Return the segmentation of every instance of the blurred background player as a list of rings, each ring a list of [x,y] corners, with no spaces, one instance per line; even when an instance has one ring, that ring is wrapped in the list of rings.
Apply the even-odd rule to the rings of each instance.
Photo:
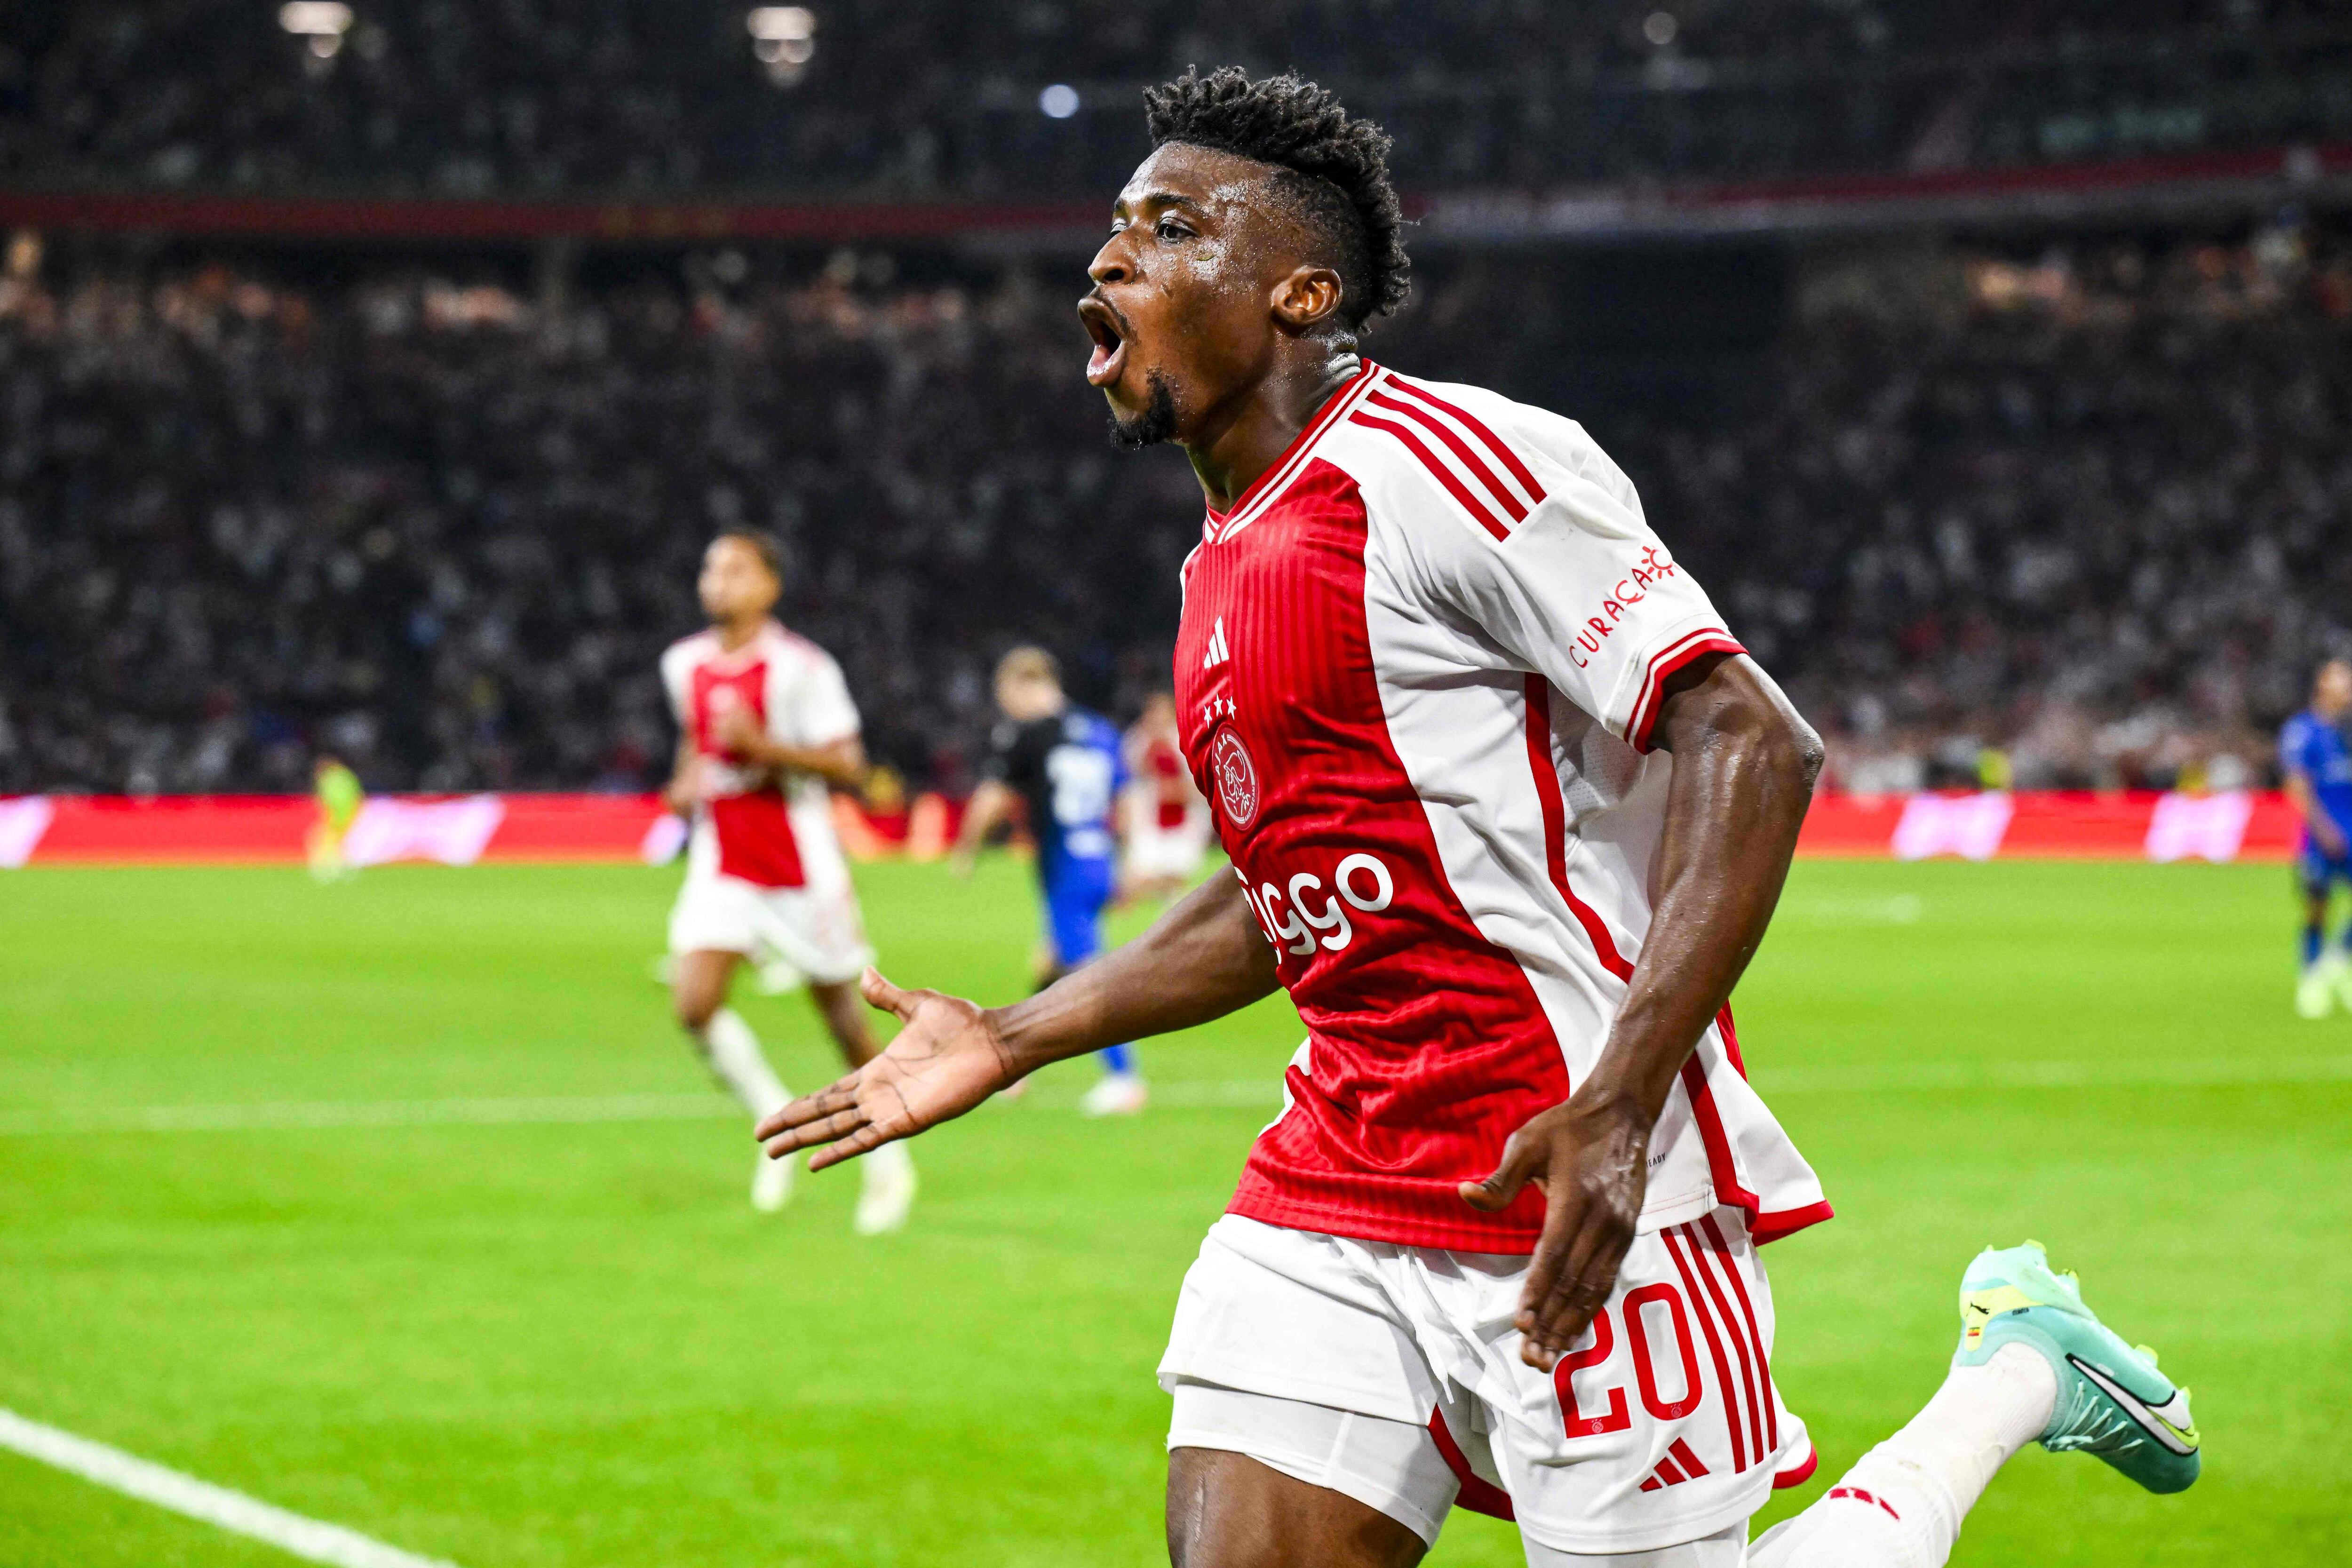
[[[1003,718],[992,731],[991,754],[966,809],[950,864],[957,876],[969,877],[981,845],[1020,800],[1025,808],[1045,918],[1045,950],[1034,976],[1041,989],[1093,958],[1103,948],[1101,917],[1116,889],[1117,805],[1127,781],[1120,735],[1108,720],[1066,700],[1055,659],[1042,648],[1020,646],[1004,655],[995,670],[994,697]],[[1081,1102],[1087,1115],[1132,1114],[1142,1110],[1149,1095],[1129,1045],[1121,1042],[1099,1052],[1106,1072]]]
[[[355,773],[337,757],[324,753],[316,760],[313,770],[313,791],[318,815],[309,836],[307,849],[310,871],[315,880],[324,883],[346,879],[354,873],[342,853],[344,841],[363,804],[364,791]]]
[[[2295,861],[2296,875],[2305,900],[2305,922],[2301,938],[2301,971],[2295,997],[2298,1014],[2306,1018],[2323,1018],[2339,1000],[2352,1007],[2352,925],[2347,925],[2343,944],[2332,947],[2326,939],[2331,891],[2338,879],[2352,883],[2352,743],[2348,743],[2345,726],[2352,714],[2352,661],[2334,658],[2321,666],[2315,679],[2310,705],[2288,720],[2280,735],[2279,761],[2284,791],[2303,817],[2303,832]]]
[[[1121,900],[1164,899],[1187,889],[1200,870],[1213,827],[1209,806],[1194,784],[1182,754],[1172,693],[1155,690],[1124,738],[1126,763],[1131,780],[1122,796],[1126,823]]]
[[[666,802],[691,822],[688,873],[670,918],[671,981],[676,1016],[717,1074],[757,1121],[791,1099],[747,1023],[724,1003],[737,965],[752,958],[769,977],[796,970],[847,1063],[858,1067],[877,1052],[855,983],[873,955],[832,818],[829,785],[855,785],[866,770],[860,720],[835,660],[771,617],[783,584],[782,547],[762,533],[724,532],[706,551],[697,589],[711,628],[672,645],[659,669],[681,735]],[[855,1228],[877,1235],[902,1226],[917,1189],[910,1159],[866,1161]],[[793,1162],[759,1160],[751,1201],[763,1213],[780,1209],[790,1195]]]

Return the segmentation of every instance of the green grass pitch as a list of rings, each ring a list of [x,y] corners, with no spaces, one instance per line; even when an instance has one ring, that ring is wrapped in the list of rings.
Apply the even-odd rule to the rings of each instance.
[[[648,976],[676,874],[627,868],[393,869],[320,889],[292,870],[31,870],[0,875],[0,1405],[465,1568],[1144,1564],[1158,1561],[1164,1402],[1151,1380],[1180,1275],[1223,1201],[1298,1031],[1279,999],[1143,1053],[1164,1100],[1139,1121],[1086,1122],[1071,1110],[1090,1069],[1065,1065],[1023,1102],[993,1105],[915,1145],[926,1186],[908,1231],[874,1243],[849,1235],[854,1175],[817,1175],[781,1216],[749,1211],[747,1130],[727,1117],[597,1123],[110,1131],[104,1119],[152,1107],[697,1094],[705,1087]],[[1753,1074],[1821,1171],[1841,1217],[1768,1252],[1782,1320],[1775,1371],[1822,1449],[1822,1475],[1769,1516],[1807,1500],[1931,1391],[1951,1346],[1957,1273],[1978,1247],[2035,1236],[2084,1274],[2092,1301],[2192,1386],[2208,1446],[2204,1480],[2184,1498],[2152,1500],[2093,1461],[2028,1452],[2000,1479],[1960,1542],[1960,1564],[2316,1564],[2352,1562],[2352,1019],[2303,1024],[2289,1010],[2291,906],[2279,868],[1804,863],[1738,1005]],[[969,886],[908,865],[861,873],[870,923],[892,976],[1005,1000],[1019,994],[1034,925],[1021,865],[999,857]],[[0,1452],[0,1561],[14,1567],[284,1563],[268,1550]],[[803,998],[741,1001],[796,1088],[835,1073]],[[1519,1563],[1509,1527],[1458,1512],[1431,1562],[1454,1568]]]

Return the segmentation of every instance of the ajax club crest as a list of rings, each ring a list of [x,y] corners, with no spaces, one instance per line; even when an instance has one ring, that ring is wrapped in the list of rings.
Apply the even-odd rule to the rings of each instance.
[[[1237,831],[1246,830],[1255,821],[1260,807],[1260,787],[1257,773],[1251,757],[1235,729],[1228,723],[1219,729],[1210,744],[1209,767],[1221,807],[1229,824]]]

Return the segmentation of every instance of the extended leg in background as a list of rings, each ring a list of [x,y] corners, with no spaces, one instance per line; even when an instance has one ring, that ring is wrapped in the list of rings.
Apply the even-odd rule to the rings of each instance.
[[[730,983],[743,955],[732,952],[700,950],[678,955],[671,971],[675,1014],[717,1078],[738,1097],[755,1123],[789,1101],[791,1095],[766,1059],[757,1037],[744,1020],[725,1004]],[[790,1199],[794,1164],[789,1161],[772,1161],[758,1156],[751,1188],[751,1202],[761,1212],[775,1212]]]
[[[859,1235],[873,1236],[898,1230],[904,1225],[916,1194],[919,1180],[906,1142],[899,1142],[883,1144],[856,1161],[862,1173],[861,1193],[853,1226]],[[868,1022],[870,1012],[855,981],[811,983],[810,991],[813,1001],[849,1068],[860,1067],[878,1053]]]

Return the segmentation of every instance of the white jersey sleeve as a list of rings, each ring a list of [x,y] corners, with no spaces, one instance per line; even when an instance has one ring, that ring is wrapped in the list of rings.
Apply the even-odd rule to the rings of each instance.
[[[770,662],[768,708],[771,736],[785,744],[811,748],[826,746],[860,734],[861,721],[837,661],[814,645],[794,637],[787,654]]]
[[[682,731],[688,727],[692,672],[698,660],[705,656],[709,637],[700,635],[682,639],[671,645],[661,657],[659,669],[663,689],[674,721]]]
[[[1433,459],[1395,467],[1418,489],[1421,505],[1451,514],[1456,526],[1423,534],[1419,574],[1433,607],[1459,620],[1518,668],[1543,676],[1559,692],[1640,752],[1649,749],[1661,684],[1676,668],[1705,652],[1743,652],[1705,593],[1649,529],[1632,484],[1576,422],[1471,387],[1403,383],[1395,394],[1396,421]]]
[[[1706,595],[1649,529],[1631,483],[1576,423],[1530,408],[1510,406],[1505,431],[1545,494],[1503,539],[1474,535],[1450,586],[1455,607],[1575,704],[1639,751],[1648,751],[1661,683],[1673,670],[1706,651],[1741,651]]]

